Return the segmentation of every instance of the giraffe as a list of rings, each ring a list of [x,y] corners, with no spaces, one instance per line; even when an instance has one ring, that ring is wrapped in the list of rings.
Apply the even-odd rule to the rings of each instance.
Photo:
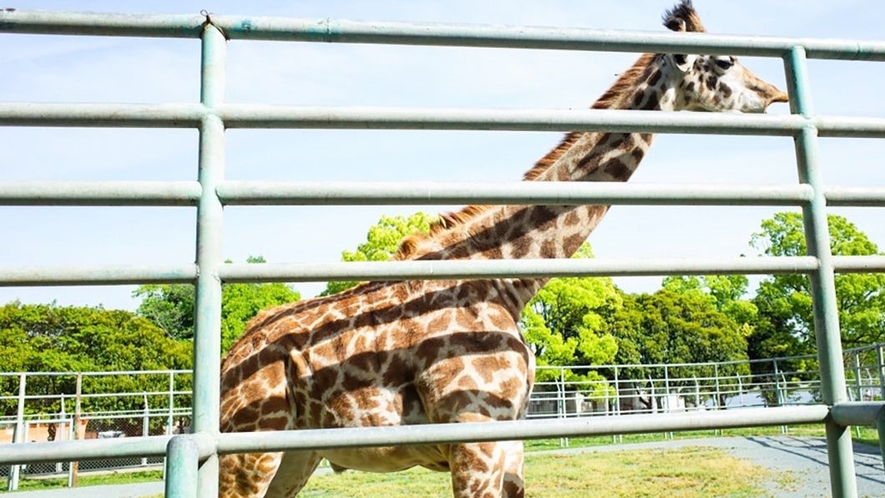
[[[521,310],[548,279],[505,279],[369,282],[335,295],[277,306],[257,315],[222,364],[221,430],[235,432],[513,420],[525,417],[534,374],[534,356],[517,328]],[[337,470],[352,469],[388,473],[418,466],[451,473],[453,497],[524,497],[522,441],[280,452],[228,455],[221,457],[220,496],[291,497],[300,491],[323,457]],[[567,258],[576,252],[610,206],[470,206],[440,217],[428,234],[404,238],[394,259],[419,260],[527,258]],[[772,102],[787,102],[787,94],[754,75],[733,57],[683,54],[644,54],[591,106],[595,109],[685,110],[763,112]],[[651,133],[572,132],[525,174],[525,181],[628,181],[652,142]],[[703,26],[690,0],[683,0],[663,15],[664,26],[676,32],[703,32]]]

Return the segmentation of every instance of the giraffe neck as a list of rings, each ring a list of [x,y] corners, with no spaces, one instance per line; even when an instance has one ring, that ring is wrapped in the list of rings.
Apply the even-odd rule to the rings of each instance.
[[[400,250],[399,259],[496,259],[567,258],[574,255],[610,207],[603,205],[577,206],[536,206],[504,205],[483,207],[471,206],[448,216],[425,238],[407,239]],[[561,144],[544,157],[525,176],[525,181],[627,181],[636,169],[651,144],[653,135],[645,133],[574,132],[566,135]],[[667,91],[669,78],[656,55],[647,54],[639,59],[592,107],[598,109],[673,110],[673,96]],[[549,279],[505,279],[500,281],[507,301],[515,316]]]

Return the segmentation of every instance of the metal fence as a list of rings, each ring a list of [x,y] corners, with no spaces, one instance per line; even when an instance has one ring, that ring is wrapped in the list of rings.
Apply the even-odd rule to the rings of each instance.
[[[662,34],[568,29],[497,27],[212,16],[94,14],[35,12],[0,9],[0,33],[139,36],[201,39],[201,102],[156,105],[27,103],[0,103],[0,126],[185,127],[199,130],[199,174],[196,182],[141,183],[125,182],[7,182],[0,184],[0,205],[155,205],[196,207],[197,264],[157,266],[26,267],[0,268],[0,286],[190,282],[197,288],[193,435],[27,444],[0,448],[0,464],[97,457],[160,456],[169,451],[168,496],[216,496],[219,454],[249,451],[488,440],[799,423],[825,423],[833,496],[857,496],[849,425],[885,423],[882,403],[850,403],[842,370],[834,272],[885,271],[885,256],[835,257],[830,253],[826,205],[885,206],[885,188],[831,188],[823,185],[818,156],[818,137],[885,137],[885,119],[818,116],[813,113],[807,71],[808,58],[885,61],[885,42]],[[219,434],[219,373],[221,282],[435,279],[469,277],[593,275],[670,275],[713,273],[802,273],[810,275],[820,376],[820,404],[747,411],[739,417],[727,410],[648,418],[642,416],[563,420],[555,424],[526,421],[432,427],[345,429],[271,433]],[[524,111],[334,108],[224,104],[225,52],[228,41],[251,40],[465,46],[639,52],[713,53],[775,57],[784,60],[792,113],[784,117],[612,111]],[[797,257],[688,260],[496,261],[474,262],[451,261],[312,265],[224,265],[221,254],[223,206],[252,204],[393,204],[443,203],[671,204],[799,205],[803,209],[809,255]],[[317,128],[649,131],[668,133],[780,135],[794,138],[800,184],[773,187],[719,186],[546,185],[530,183],[504,186],[326,185],[225,181],[223,175],[225,128]]]
[[[805,405],[820,403],[820,380],[815,369],[799,369],[795,366],[816,359],[811,355],[760,360],[683,364],[604,365],[538,368],[536,387],[530,398],[528,419],[539,419],[681,413],[695,411]],[[192,372],[187,370],[63,373],[0,373],[0,414],[0,440],[0,444],[12,443],[15,431],[21,430],[24,442],[69,441],[76,439],[112,439],[190,433]],[[844,350],[842,367],[849,379],[848,394],[853,401],[880,401],[885,399],[885,343]],[[161,457],[127,457],[123,458],[86,460],[75,465],[70,462],[42,462],[23,466],[14,474],[11,467],[0,467],[0,477],[41,477],[67,475],[70,486],[77,472],[155,467],[165,460]],[[150,390],[120,392],[106,387],[119,384],[121,379],[147,386]],[[568,438],[561,438],[561,445],[568,445]]]

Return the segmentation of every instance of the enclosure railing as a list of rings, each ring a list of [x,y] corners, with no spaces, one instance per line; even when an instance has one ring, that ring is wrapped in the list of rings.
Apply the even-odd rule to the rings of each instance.
[[[527,418],[539,419],[675,413],[704,410],[753,408],[769,406],[809,405],[819,403],[820,383],[817,370],[797,369],[794,365],[816,358],[813,354],[760,360],[742,360],[725,362],[573,366],[566,367],[542,366],[537,369],[535,387],[530,399]],[[131,437],[190,433],[192,370],[158,370],[154,371],[62,372],[0,372],[0,444],[10,443],[15,431],[22,431],[24,441],[36,442]],[[844,350],[843,365],[848,382],[849,398],[856,401],[880,401],[885,399],[885,364],[881,361],[885,343]],[[0,466],[0,478],[7,477],[15,489],[17,476],[38,477],[68,475],[68,486],[73,486],[81,472],[154,467],[162,463],[164,458],[127,457],[76,462],[45,462],[28,465],[26,469]],[[569,438],[560,438],[560,445],[569,445]],[[120,392],[121,381],[129,390]],[[13,412],[24,415],[20,420]]]
[[[28,267],[0,268],[0,285],[62,285],[167,282],[195,283],[197,291],[195,345],[194,434],[189,436],[26,444],[0,449],[0,464],[94,457],[162,455],[169,443],[168,496],[216,496],[219,453],[523,438],[800,423],[825,423],[833,496],[852,497],[857,494],[849,425],[880,423],[880,432],[885,431],[885,411],[880,403],[850,403],[840,362],[842,356],[834,281],[834,272],[885,271],[885,256],[833,257],[830,252],[826,205],[885,206],[885,188],[825,187],[818,159],[818,137],[885,137],[885,119],[818,116],[813,113],[807,70],[808,58],[885,61],[885,42],[775,38],[543,28],[475,26],[211,16],[147,15],[35,12],[0,9],[0,33],[199,38],[202,43],[201,102],[154,105],[114,104],[0,103],[0,126],[185,127],[199,130],[199,169],[197,182],[0,182],[0,205],[148,205],[197,206],[196,264],[157,266]],[[803,273],[810,276],[816,341],[821,374],[821,404],[748,411],[738,416],[729,410],[648,418],[642,416],[560,420],[555,424],[524,421],[432,427],[395,427],[268,433],[219,434],[219,373],[221,282],[434,279],[471,277],[593,275],[671,275],[712,273]],[[792,115],[780,117],[594,110],[580,111],[335,108],[224,104],[225,54],[227,41],[251,40],[463,46],[641,52],[713,53],[778,57],[784,61]],[[224,265],[221,254],[223,206],[266,204],[383,204],[470,203],[769,205],[797,205],[803,207],[808,256],[759,258],[556,261],[462,261],[330,264]],[[232,182],[223,180],[225,128],[483,129],[488,130],[591,130],[787,136],[794,138],[800,184],[776,186],[622,185],[555,185],[534,183],[494,186],[446,185],[377,185]]]

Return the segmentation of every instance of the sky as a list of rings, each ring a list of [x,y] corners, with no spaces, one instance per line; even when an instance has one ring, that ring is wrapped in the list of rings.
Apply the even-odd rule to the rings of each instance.
[[[592,104],[638,54],[586,52],[235,41],[229,43],[226,102],[257,104],[483,108],[582,109]],[[459,131],[230,130],[226,138],[226,179],[288,181],[448,181],[489,183],[515,181],[558,141],[562,133]],[[199,41],[0,34],[0,102],[190,103],[199,101]],[[156,0],[151,2],[8,0],[5,7],[43,10],[196,14],[202,10],[228,15],[572,27],[663,32],[659,17],[675,0],[587,1],[460,0],[411,2],[338,0],[280,2],[188,1]],[[194,262],[195,208],[85,207],[0,207],[0,263],[1,267],[118,264],[178,264]],[[34,128],[0,127],[0,180],[194,180],[197,172],[197,132],[193,130]],[[747,244],[762,220],[785,208],[615,206],[590,237],[597,258],[724,257],[759,253]],[[230,207],[225,210],[223,256],[241,263],[250,255],[263,255],[270,263],[339,261],[342,249],[354,249],[381,215],[450,211],[458,206],[349,207]],[[791,184],[797,181],[792,139],[781,137],[729,137],[660,134],[632,180],[639,183]],[[885,4],[875,0],[694,1],[710,33],[873,40],[882,38]],[[880,94],[885,68],[882,63],[810,61],[813,110],[820,115],[884,116],[885,101]],[[885,143],[876,139],[821,139],[821,155],[825,180],[832,185],[885,186]],[[134,286],[0,288],[0,303],[11,301],[135,309]],[[885,226],[880,208],[833,208],[830,212],[846,216],[881,246],[885,245]],[[742,58],[742,62],[763,78],[785,89],[782,62],[778,59]],[[652,292],[660,285],[660,277],[615,279],[628,292]],[[318,294],[324,284],[293,284],[306,297]],[[769,113],[788,114],[787,105],[774,105]]]

